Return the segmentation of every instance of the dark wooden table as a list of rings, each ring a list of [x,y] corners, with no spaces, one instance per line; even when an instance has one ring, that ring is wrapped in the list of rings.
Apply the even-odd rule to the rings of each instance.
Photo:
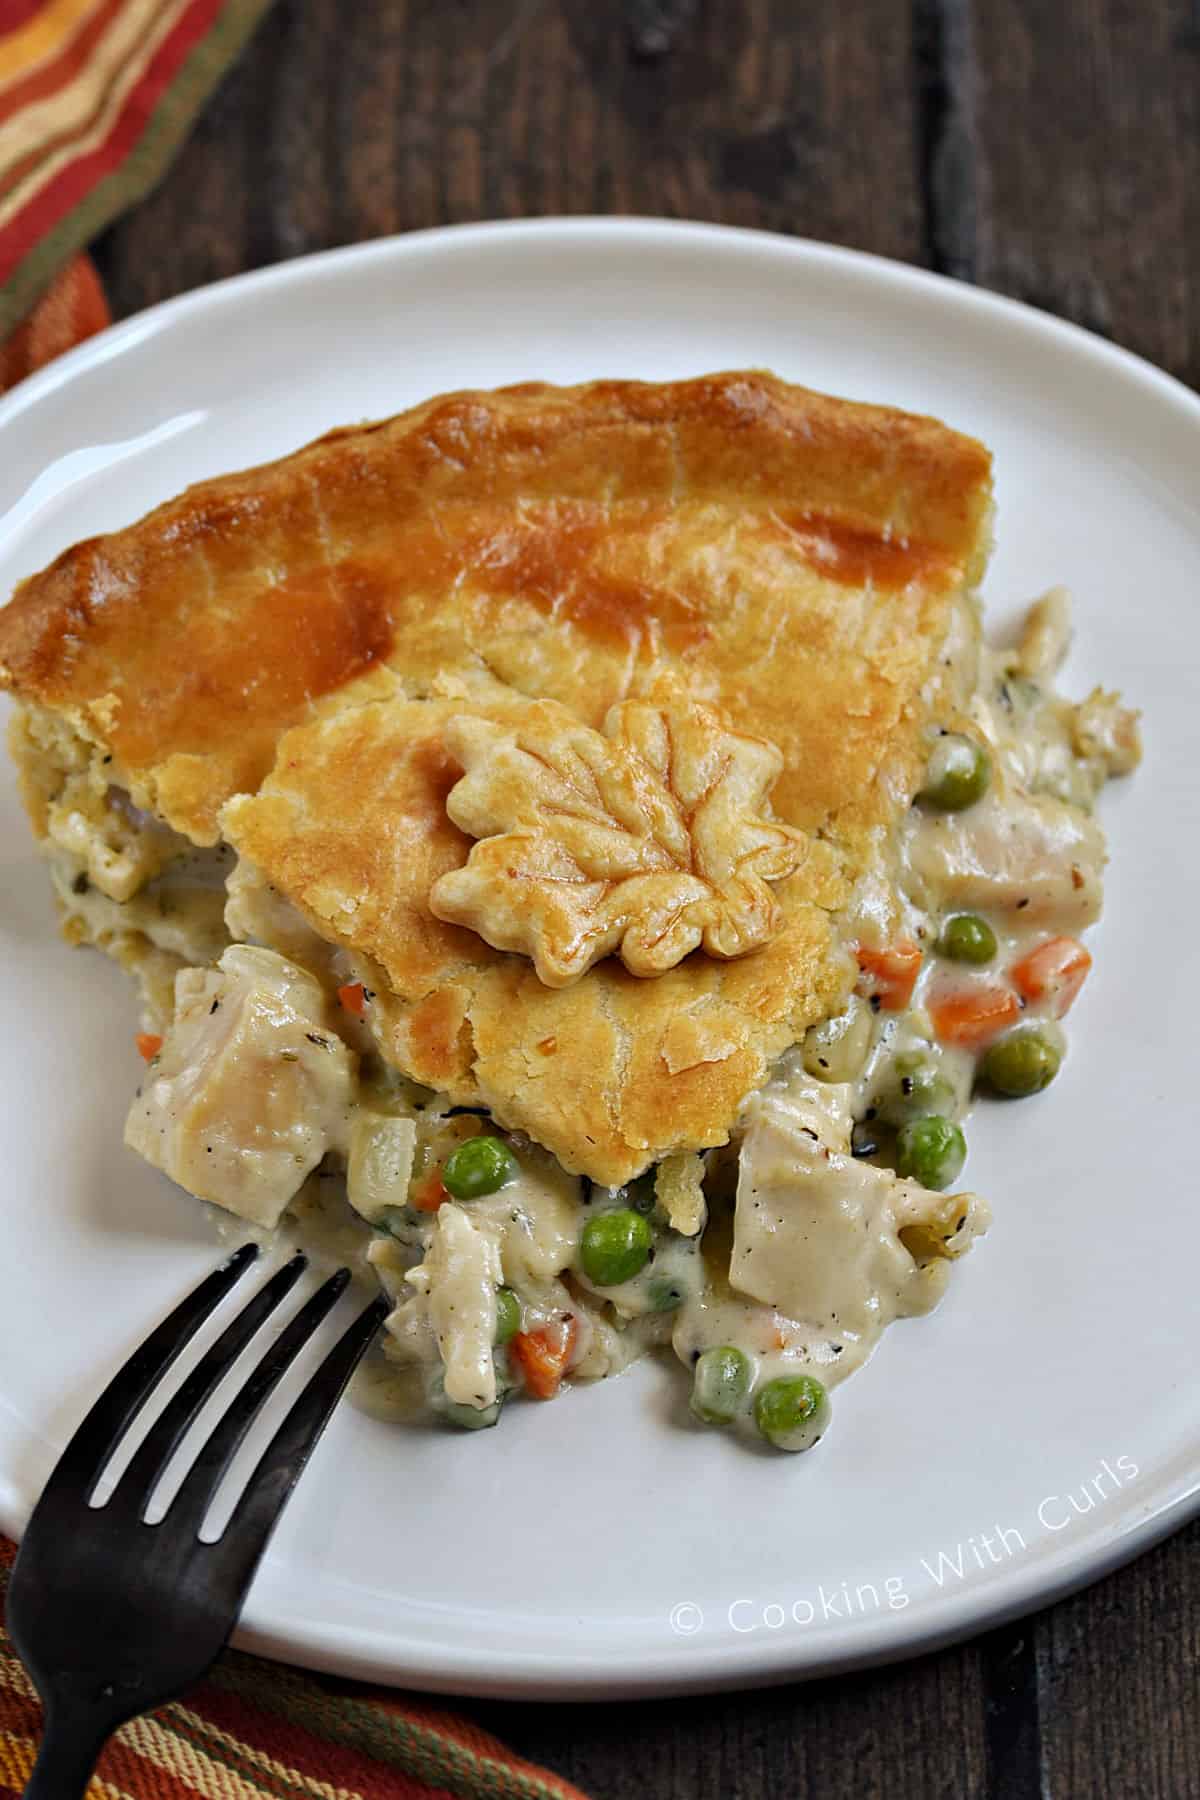
[[[105,236],[97,253],[118,316],[222,276],[316,249],[440,223],[535,214],[623,212],[717,220],[854,245],[980,283],[1081,322],[1200,387],[1200,0],[282,0],[216,97],[162,188]],[[604,1707],[467,1704],[481,1722],[605,1800],[766,1800],[1024,1796],[1098,1800],[1200,1797],[1200,1523],[1086,1593],[976,1642],[883,1672],[733,1696]]]

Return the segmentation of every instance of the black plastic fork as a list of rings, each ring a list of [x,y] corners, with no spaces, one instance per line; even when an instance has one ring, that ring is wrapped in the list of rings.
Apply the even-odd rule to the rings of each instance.
[[[274,1526],[353,1371],[389,1309],[382,1296],[366,1307],[338,1340],[292,1406],[262,1455],[219,1538],[204,1542],[199,1533],[220,1481],[269,1395],[342,1294],[351,1276],[342,1268],[313,1293],[258,1363],[202,1446],[160,1523],[146,1524],[144,1514],[159,1478],[203,1405],[304,1271],[307,1258],[298,1254],[264,1283],[187,1376],[141,1443],[103,1507],[88,1504],[108,1462],[158,1382],[258,1254],[246,1244],[201,1283],[147,1339],[113,1379],[68,1443],[34,1510],[12,1572],[8,1604],[9,1631],[45,1705],[45,1733],[25,1800],[69,1800],[83,1795],[103,1743],[119,1724],[179,1694],[206,1672],[228,1640]]]

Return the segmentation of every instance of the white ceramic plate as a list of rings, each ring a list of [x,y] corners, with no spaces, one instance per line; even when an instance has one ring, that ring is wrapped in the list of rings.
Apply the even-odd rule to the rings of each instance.
[[[286,1516],[252,1594],[240,1641],[291,1660],[422,1687],[550,1697],[742,1684],[895,1657],[974,1630],[1096,1577],[1186,1519],[1200,1484],[1194,1369],[1200,1344],[1200,1211],[1191,1185],[1200,979],[1197,659],[1200,654],[1200,401],[1146,365],[1048,316],[865,256],[765,236],[659,222],[581,220],[425,233],[289,264],[187,296],[109,332],[18,389],[0,408],[0,591],[81,536],[124,524],[192,480],[286,452],[332,425],[399,410],[438,390],[531,378],[670,377],[753,364],[826,390],[932,412],[984,438],[996,452],[999,538],[986,592],[997,625],[1051,581],[1067,581],[1078,598],[1078,634],[1065,685],[1119,684],[1146,711],[1147,763],[1103,804],[1114,855],[1093,977],[1071,1020],[1074,1050],[1051,1095],[1024,1106],[980,1108],[971,1129],[970,1181],[994,1202],[995,1225],[931,1318],[894,1328],[867,1370],[837,1392],[835,1426],[814,1456],[770,1457],[684,1425],[679,1382],[651,1367],[546,1408],[514,1407],[498,1431],[471,1436],[392,1430],[342,1408]],[[0,1107],[4,1152],[0,1333],[0,1520],[17,1530],[80,1409],[159,1313],[214,1261],[211,1217],[120,1148],[121,1121],[137,1072],[133,994],[101,957],[69,951],[55,938],[47,892],[8,775],[0,792]]]

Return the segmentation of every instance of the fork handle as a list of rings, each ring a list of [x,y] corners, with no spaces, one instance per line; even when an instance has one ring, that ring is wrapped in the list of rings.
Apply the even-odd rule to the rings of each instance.
[[[97,1760],[111,1729],[110,1722],[100,1723],[79,1713],[54,1709],[48,1713],[39,1752],[24,1793],[24,1800],[83,1800]]]

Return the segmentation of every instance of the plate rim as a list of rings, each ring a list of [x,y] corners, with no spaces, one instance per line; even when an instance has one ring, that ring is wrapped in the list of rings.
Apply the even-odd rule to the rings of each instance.
[[[584,239],[608,235],[763,248],[803,261],[855,268],[895,285],[942,296],[970,310],[1039,331],[1134,378],[1158,387],[1163,399],[1184,409],[1186,415],[1200,424],[1200,394],[1146,358],[1078,324],[1022,300],[877,253],[762,229],[646,215],[583,214],[460,223],[423,228],[312,252],[215,280],[158,302],[107,327],[38,370],[0,398],[0,431],[16,421],[22,413],[65,385],[86,368],[106,362],[170,324],[229,296],[250,295],[305,279],[322,268],[386,260],[444,242],[469,243],[563,235]]]
[[[899,1630],[885,1619],[829,1634],[814,1655],[789,1636],[748,1645],[723,1638],[705,1643],[665,1634],[661,1652],[637,1652],[636,1674],[623,1673],[621,1653],[588,1646],[582,1655],[522,1651],[507,1656],[500,1676],[496,1651],[464,1645],[434,1651],[412,1638],[359,1623],[354,1627],[256,1617],[252,1597],[233,1641],[237,1647],[289,1663],[376,1682],[492,1697],[575,1701],[713,1691],[811,1679],[928,1653],[1039,1609],[1096,1582],[1180,1529],[1200,1511],[1200,1458],[1182,1492],[1171,1492],[1146,1516],[1082,1550],[1034,1560],[1025,1574],[1010,1576],[996,1593],[970,1588],[940,1601],[931,1619]],[[640,215],[552,215],[539,218],[442,225],[319,251],[224,278],[162,301],[105,329],[18,385],[0,401],[0,442],[23,418],[81,376],[223,302],[247,299],[306,282],[327,269],[384,264],[452,244],[461,248],[552,239],[629,244],[687,243],[734,256],[757,251],[818,269],[841,271],[1027,332],[1142,388],[1200,433],[1200,395],[1139,354],[1031,304],[875,253],[764,230]],[[0,1468],[0,1527],[18,1537],[28,1511],[10,1477]]]
[[[697,1649],[695,1667],[687,1668],[678,1648],[689,1641],[685,1636],[668,1639],[668,1647],[654,1659],[641,1658],[637,1674],[623,1674],[620,1653],[597,1659],[594,1651],[586,1672],[564,1674],[562,1653],[533,1656],[524,1652],[512,1677],[496,1677],[494,1653],[462,1652],[420,1670],[419,1678],[388,1676],[386,1661],[372,1652],[382,1634],[357,1628],[373,1649],[365,1653],[346,1642],[334,1659],[316,1631],[284,1634],[256,1625],[240,1625],[231,1641],[234,1647],[276,1661],[352,1679],[490,1699],[541,1700],[550,1703],[602,1702],[737,1691],[800,1683],[873,1668],[882,1668],[955,1646],[1071,1597],[1135,1560],[1181,1529],[1200,1512],[1200,1472],[1191,1489],[1102,1547],[1088,1564],[1048,1579],[1033,1573],[1003,1590],[1003,1597],[982,1606],[969,1588],[920,1631],[905,1634],[901,1648],[877,1625],[862,1648],[842,1640],[806,1662],[781,1649],[773,1655],[766,1641],[757,1655],[746,1646],[724,1641]],[[856,1626],[865,1641],[872,1631]],[[334,1635],[349,1639],[351,1634],[340,1630]]]

